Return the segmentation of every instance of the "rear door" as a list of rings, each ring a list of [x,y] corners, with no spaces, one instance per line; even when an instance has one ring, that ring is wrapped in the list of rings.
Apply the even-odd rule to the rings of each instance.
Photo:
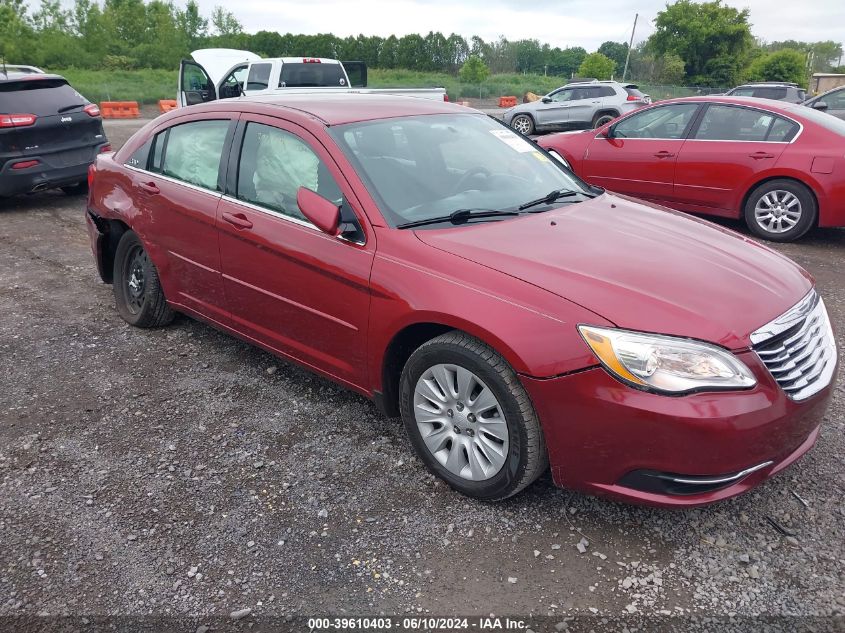
[[[217,100],[217,91],[213,81],[202,65],[196,62],[188,60],[181,60],[180,67],[178,89],[178,102],[181,107]]]
[[[613,137],[598,135],[588,146],[583,163],[583,176],[585,180],[613,191],[648,199],[667,201],[672,199],[676,160],[700,107],[698,103],[680,103],[654,107],[639,111],[619,121],[611,127]]]
[[[151,230],[145,232],[140,237],[150,244],[154,259],[161,272],[166,294],[170,300],[205,318],[228,325],[229,321],[223,294],[216,220],[217,208],[222,195],[223,170],[234,130],[235,114],[209,113],[184,123],[172,125],[155,136],[147,158],[139,164],[127,163],[133,175],[133,197],[139,204]]]
[[[88,108],[89,102],[68,84],[66,79],[32,74],[19,81],[5,81],[0,84],[0,115],[15,115],[15,124],[0,122],[0,169],[5,158],[38,157],[45,167],[58,169],[91,163],[95,157],[99,147],[106,142],[99,110],[95,108]]]
[[[797,134],[799,127],[795,122],[767,111],[751,107],[723,104],[708,104],[700,120],[681,150],[677,160],[674,193],[675,200],[700,207],[706,211],[723,211],[725,215],[739,216],[737,201],[754,181],[760,180],[758,174],[772,168],[788,144]]]
[[[369,281],[376,243],[354,194],[326,149],[313,136],[298,126],[271,117],[243,114],[231,156],[227,192],[220,205],[219,236],[224,288],[234,327],[250,339],[361,389],[366,383],[366,339],[370,300]],[[296,191],[305,186],[357,216],[365,234],[359,242],[325,234],[309,222],[297,208]]]
[[[580,127],[589,127],[592,122],[594,115],[600,108],[602,104],[602,86],[589,86],[574,89],[574,94],[569,103],[568,112],[568,120],[570,125],[574,126],[578,123]]]

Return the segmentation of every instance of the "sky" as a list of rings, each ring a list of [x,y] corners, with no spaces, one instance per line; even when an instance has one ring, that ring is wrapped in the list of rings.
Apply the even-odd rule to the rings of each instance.
[[[384,36],[439,31],[447,35],[454,32],[466,37],[477,35],[489,41],[502,35],[511,40],[534,38],[554,46],[581,46],[592,52],[605,40],[628,41],[636,12],[640,14],[635,41],[643,41],[654,31],[653,18],[666,4],[666,0],[459,0],[241,0],[236,3],[219,0],[198,0],[203,13],[209,16],[215,4],[221,4],[234,13],[248,31],[268,30],[310,34],[327,31],[340,36],[363,34]],[[845,44],[845,0],[726,0],[726,4],[740,8],[749,8],[753,35],[768,41],[791,39],[806,41],[831,40]]]

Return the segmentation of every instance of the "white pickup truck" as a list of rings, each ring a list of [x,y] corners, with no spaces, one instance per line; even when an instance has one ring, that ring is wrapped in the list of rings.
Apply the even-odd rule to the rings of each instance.
[[[449,101],[444,88],[419,88],[373,89],[367,88],[367,68],[363,62],[341,62],[335,59],[291,57],[275,58],[263,58],[251,52],[232,49],[203,49],[192,52],[190,60],[182,60],[180,67],[177,102],[180,107],[244,95],[277,94],[284,92],[312,92],[317,91],[392,94],[403,95],[442,101]]]

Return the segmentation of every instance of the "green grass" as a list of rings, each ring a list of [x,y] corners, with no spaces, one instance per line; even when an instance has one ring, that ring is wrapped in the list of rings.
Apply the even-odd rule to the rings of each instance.
[[[77,91],[93,102],[112,100],[117,101],[135,101],[146,104],[153,104],[162,99],[175,99],[177,91],[177,70],[144,69],[128,71],[65,69],[50,71],[64,76]]]
[[[560,77],[511,73],[493,75],[481,85],[461,83],[456,76],[445,73],[379,69],[369,69],[369,86],[375,88],[445,87],[451,100],[486,98],[496,98],[509,95],[516,96],[520,103],[524,94],[529,91],[543,95],[564,84],[566,80]],[[112,70],[84,70],[71,68],[53,71],[66,77],[78,91],[92,101],[118,100],[135,101],[145,104],[154,104],[161,99],[172,99],[176,97],[177,70],[146,69],[126,71]],[[653,99],[662,99],[696,94],[695,89],[672,86],[661,86],[640,84],[642,91],[651,95]]]

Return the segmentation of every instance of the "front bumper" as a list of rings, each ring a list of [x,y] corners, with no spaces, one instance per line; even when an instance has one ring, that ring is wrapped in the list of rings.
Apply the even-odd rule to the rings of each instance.
[[[793,463],[814,445],[833,388],[832,383],[807,401],[794,402],[787,397],[752,351],[737,355],[754,372],[759,384],[748,391],[698,393],[679,397],[657,395],[630,388],[611,377],[604,369],[595,368],[553,379],[520,377],[542,422],[552,472],[556,485],[634,503],[668,507],[696,507],[741,494]],[[690,480],[691,484],[656,485],[663,475],[670,479]]]
[[[99,151],[109,143],[104,142],[95,146],[50,154],[16,157],[7,159],[0,169],[0,196],[8,196],[71,185],[86,181],[88,166],[94,162]],[[26,160],[39,160],[38,164],[32,167],[21,169],[12,169],[13,164]],[[79,162],[75,164],[67,164],[68,155],[74,156],[73,152],[78,152]],[[86,148],[89,152],[82,152]]]

